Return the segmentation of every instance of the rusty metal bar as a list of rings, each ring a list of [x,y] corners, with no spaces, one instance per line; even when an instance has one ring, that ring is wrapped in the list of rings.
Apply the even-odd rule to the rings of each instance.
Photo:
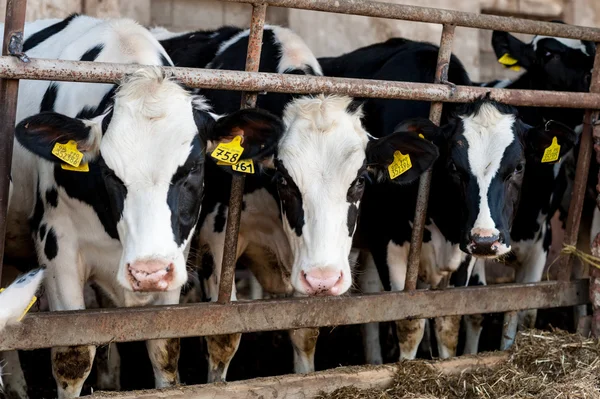
[[[321,77],[267,73],[186,68],[164,67],[185,84],[190,87],[244,91],[261,91],[287,93],[315,93],[340,94],[357,97],[386,98],[463,103],[471,101],[490,92],[493,99],[504,103],[521,106],[563,107],[568,108],[600,109],[600,94],[559,92],[531,90],[516,90],[463,86],[457,86],[453,89],[446,85],[408,82],[397,82],[327,77]],[[12,57],[0,57],[0,78],[111,83],[115,83],[127,73],[132,73],[143,67],[138,65],[126,64],[94,63],[74,61],[39,59],[32,59],[31,63],[24,65]]]
[[[413,224],[410,248],[408,258],[408,266],[405,284],[405,291],[416,290],[420,261],[420,256],[422,244],[422,240],[426,217],[429,194],[433,170],[429,169],[420,177],[415,216]],[[441,36],[434,82],[437,84],[447,81],[455,29],[455,25],[444,25]],[[437,125],[440,124],[443,106],[443,102],[433,102],[431,105],[429,119]]]
[[[218,299],[218,303],[226,303],[230,302],[235,275],[235,271],[237,254],[237,244],[239,231],[244,189],[245,179],[244,175],[236,174],[232,178],[224,245],[223,259],[221,271]],[[263,32],[267,6],[264,4],[253,5],[245,70],[256,73],[259,69],[262,46]],[[257,93],[253,92],[242,92],[241,108],[251,108],[256,105]]]
[[[586,193],[589,170],[592,152],[592,133],[593,125],[598,119],[599,111],[587,110],[584,117],[583,130],[580,139],[580,147],[577,160],[577,164],[575,178],[573,184],[573,190],[569,207],[566,229],[564,239],[564,245],[576,245],[578,236],[584,201]],[[596,52],[590,87],[590,92],[595,93],[600,92],[600,44],[596,44]],[[558,279],[562,281],[570,281],[574,258],[572,254],[561,258]]]
[[[0,79],[0,186],[0,281],[2,273],[7,217],[10,177],[14,137],[14,129],[16,118],[18,96],[19,80],[13,79]],[[12,53],[20,53],[22,49],[23,34],[26,10],[26,0],[9,0],[6,4],[6,12],[2,50],[2,55],[7,56]]]
[[[467,27],[523,33],[562,37],[600,42],[600,29],[594,28],[505,17],[449,10],[363,0],[262,0],[262,2],[271,6],[329,12],[340,14],[347,14],[392,19],[441,24],[449,24]],[[220,0],[222,1],[240,3],[251,3],[256,0]]]
[[[532,284],[512,284],[483,287],[471,287],[437,291],[421,290],[409,292],[390,292],[357,296],[297,298],[235,302],[225,305],[214,303],[152,307],[118,308],[81,311],[31,313],[26,316],[22,323],[8,328],[0,337],[0,351],[18,348],[23,349],[90,344],[96,345],[108,342],[118,342],[250,332],[365,323],[413,318],[429,318],[441,316],[503,312],[520,309],[571,306],[588,303],[589,280],[585,279],[566,282],[547,282]]]

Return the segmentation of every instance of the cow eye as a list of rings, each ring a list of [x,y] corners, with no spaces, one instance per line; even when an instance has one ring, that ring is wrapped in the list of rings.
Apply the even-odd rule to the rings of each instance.
[[[514,173],[516,174],[521,173],[524,169],[524,165],[523,163],[519,163],[516,167]]]

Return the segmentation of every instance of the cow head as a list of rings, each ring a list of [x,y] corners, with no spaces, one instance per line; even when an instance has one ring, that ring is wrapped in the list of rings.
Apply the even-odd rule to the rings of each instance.
[[[543,82],[543,87],[548,90],[586,92],[589,88],[595,48],[592,42],[570,39],[541,36],[535,36],[530,43],[524,43],[507,32],[493,31],[492,45],[499,60],[504,57],[507,66],[513,66],[522,67],[533,74],[536,80]]]
[[[461,209],[448,210],[460,218],[460,246],[463,251],[478,257],[495,258],[511,251],[510,228],[517,208],[524,170],[530,162],[542,163],[546,149],[552,145],[555,138],[560,148],[552,162],[557,162],[574,144],[577,135],[566,126],[552,121],[538,127],[530,127],[519,120],[515,108],[484,98],[463,106],[446,126],[438,128],[428,120],[420,118],[403,122],[399,128],[422,133],[440,147],[440,157],[434,171],[435,182],[444,185],[445,195],[460,199]]]
[[[293,253],[292,284],[297,292],[310,295],[341,295],[349,289],[352,279],[348,258],[358,215],[358,208],[370,173],[376,181],[391,181],[402,184],[413,181],[434,162],[438,154],[437,148],[430,142],[421,138],[415,133],[397,132],[382,139],[374,139],[361,126],[362,109],[348,97],[319,95],[315,97],[301,97],[289,103],[284,112],[285,133],[280,141],[272,167],[277,170],[274,177],[280,198],[283,223]],[[391,180],[387,167],[393,162],[398,151],[411,157],[413,167]]]
[[[242,110],[220,118],[208,112],[208,107],[201,98],[192,95],[174,80],[168,78],[158,68],[141,70],[125,78],[116,92],[112,108],[106,113],[92,120],[82,120],[54,113],[42,113],[25,119],[17,126],[16,137],[25,148],[50,162],[61,162],[51,153],[55,144],[73,140],[84,155],[83,162],[90,162],[90,171],[101,175],[98,190],[106,190],[113,221],[123,248],[117,276],[118,282],[127,289],[135,291],[163,291],[177,289],[187,281],[186,262],[186,248],[197,222],[203,194],[205,153],[221,142],[231,141],[235,136],[242,136],[245,158],[258,159],[274,150],[277,141],[283,130],[281,121],[267,112],[256,110]]]

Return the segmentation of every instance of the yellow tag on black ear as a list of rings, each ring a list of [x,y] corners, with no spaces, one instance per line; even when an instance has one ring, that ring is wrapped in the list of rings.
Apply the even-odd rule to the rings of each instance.
[[[498,62],[506,66],[512,66],[517,64],[518,62],[519,61],[512,57],[507,53],[506,52],[503,56],[498,59]]]
[[[541,162],[543,163],[554,162],[558,160],[559,160],[561,146],[558,144],[557,139],[556,137],[553,137],[552,141],[550,146],[545,149],[544,152]]]
[[[424,135],[419,133],[418,136],[423,139],[425,139]]]
[[[33,296],[33,297],[23,313],[17,321],[19,321],[20,322],[25,316],[31,308],[36,301],[37,301],[37,297],[35,296]],[[0,288],[0,293],[2,293],[5,289],[6,288]]]
[[[74,167],[70,165],[66,164],[61,164],[61,168],[64,170],[70,171],[81,172],[89,172],[89,164],[87,163],[83,163],[78,166],[79,167]]]
[[[77,149],[77,142],[73,140],[70,140],[65,144],[56,143],[52,150],[52,154],[64,162],[74,167],[79,167],[80,164],[83,158],[83,154]]]
[[[240,160],[238,163],[231,165],[227,163],[220,161],[217,162],[217,165],[224,166],[231,166],[232,169],[236,171],[244,173],[253,174],[255,173],[254,164],[252,159],[247,159],[245,160]]]
[[[391,179],[394,179],[407,171],[412,168],[412,165],[409,154],[403,154],[399,151],[394,151],[394,160],[388,167],[388,171]]]
[[[228,165],[234,165],[239,161],[244,149],[241,145],[242,136],[235,136],[231,142],[227,143],[220,143],[211,154],[212,157]]]

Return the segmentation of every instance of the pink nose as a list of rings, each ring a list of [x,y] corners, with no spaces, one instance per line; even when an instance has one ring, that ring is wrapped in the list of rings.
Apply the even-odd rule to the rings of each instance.
[[[164,260],[151,259],[149,260],[139,260],[131,264],[127,264],[127,269],[128,279],[134,291],[150,292],[153,291],[166,291],[168,288],[174,277],[174,264]]]
[[[471,235],[473,236],[486,237],[490,237],[495,236],[499,233],[498,232],[492,229],[480,228],[473,228],[471,231]]]
[[[307,272],[301,271],[301,277],[302,283],[308,295],[338,295],[342,294],[341,290],[342,280],[342,272],[338,269],[327,267],[325,268],[315,268]]]

